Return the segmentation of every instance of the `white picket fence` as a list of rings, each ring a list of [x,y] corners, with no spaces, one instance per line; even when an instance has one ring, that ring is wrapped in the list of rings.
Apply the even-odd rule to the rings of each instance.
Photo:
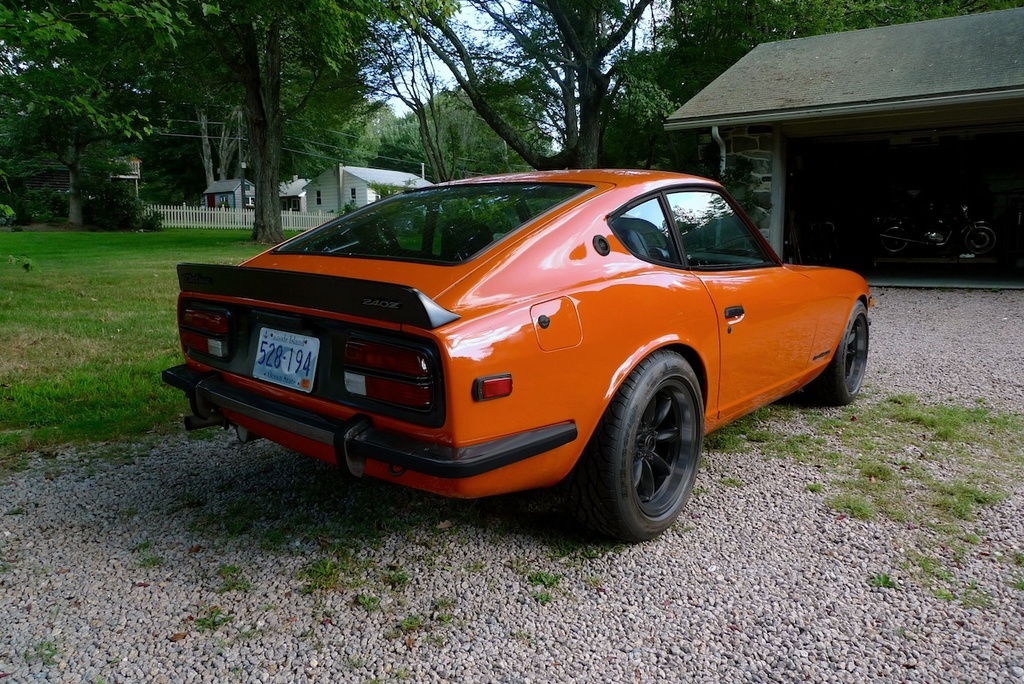
[[[204,207],[165,205],[149,205],[150,209],[158,212],[162,216],[164,228],[252,229],[255,221],[255,211],[251,209],[208,208]],[[325,212],[311,212],[281,211],[283,230],[306,230],[317,226],[335,217],[335,215]]]

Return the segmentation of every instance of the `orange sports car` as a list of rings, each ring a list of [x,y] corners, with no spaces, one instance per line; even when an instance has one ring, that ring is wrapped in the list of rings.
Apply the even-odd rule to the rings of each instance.
[[[652,539],[672,524],[691,495],[705,433],[799,389],[821,405],[846,405],[860,390],[867,363],[869,289],[863,278],[845,270],[784,264],[717,182],[664,172],[586,170],[494,176],[433,186],[394,195],[295,237],[237,266],[180,264],[178,322],[185,363],[164,371],[164,381],[186,393],[192,410],[185,427],[235,426],[241,439],[259,436],[365,476],[453,497],[479,497],[564,483],[567,503],[582,523],[601,533],[632,541]]]

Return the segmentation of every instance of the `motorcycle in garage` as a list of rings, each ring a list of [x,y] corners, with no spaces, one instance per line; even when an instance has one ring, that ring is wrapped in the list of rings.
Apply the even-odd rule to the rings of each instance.
[[[909,212],[902,216],[892,216],[875,219],[880,226],[879,237],[882,249],[891,254],[899,254],[914,246],[920,246],[924,251],[933,253],[958,252],[960,256],[979,257],[991,253],[996,246],[997,236],[993,228],[983,220],[972,220],[968,205],[959,203],[941,211],[935,209],[935,204],[928,204],[925,211]]]

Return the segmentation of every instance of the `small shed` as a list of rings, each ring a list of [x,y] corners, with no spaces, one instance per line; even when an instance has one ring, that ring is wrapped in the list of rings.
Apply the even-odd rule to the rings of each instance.
[[[364,206],[391,192],[432,185],[420,176],[404,172],[382,169],[348,166],[338,164],[326,170],[311,181],[306,187],[308,210],[313,211],[322,211],[340,213],[348,207],[357,208]]]
[[[243,206],[249,208],[255,206],[255,188],[252,182],[245,180],[244,202],[243,204],[242,179],[231,179],[227,180],[216,181],[208,186],[204,192],[205,206],[209,208],[238,208]]]
[[[777,42],[759,45],[667,119],[666,130],[695,130],[706,135],[707,151],[726,168],[748,172],[744,203],[775,248],[789,261],[837,264],[866,270],[888,260],[894,263],[994,264],[1024,269],[1024,125],[1024,8],[1020,8]],[[946,250],[923,245],[894,258],[881,249],[879,223],[889,216],[919,212],[924,196],[967,207],[973,217],[987,220],[997,231],[997,248],[980,260],[953,241]]]

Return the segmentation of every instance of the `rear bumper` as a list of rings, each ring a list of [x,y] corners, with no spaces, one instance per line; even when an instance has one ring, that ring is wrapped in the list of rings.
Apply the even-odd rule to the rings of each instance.
[[[186,427],[202,427],[223,423],[221,409],[333,448],[338,463],[346,463],[355,474],[361,474],[365,459],[373,459],[395,467],[443,478],[465,478],[482,474],[568,444],[577,438],[576,425],[571,422],[556,424],[465,447],[452,447],[414,439],[375,428],[369,415],[357,414],[345,421],[339,421],[274,401],[225,383],[219,373],[199,373],[182,364],[163,371],[162,378],[164,382],[184,392],[189,399],[194,416],[186,420]]]

